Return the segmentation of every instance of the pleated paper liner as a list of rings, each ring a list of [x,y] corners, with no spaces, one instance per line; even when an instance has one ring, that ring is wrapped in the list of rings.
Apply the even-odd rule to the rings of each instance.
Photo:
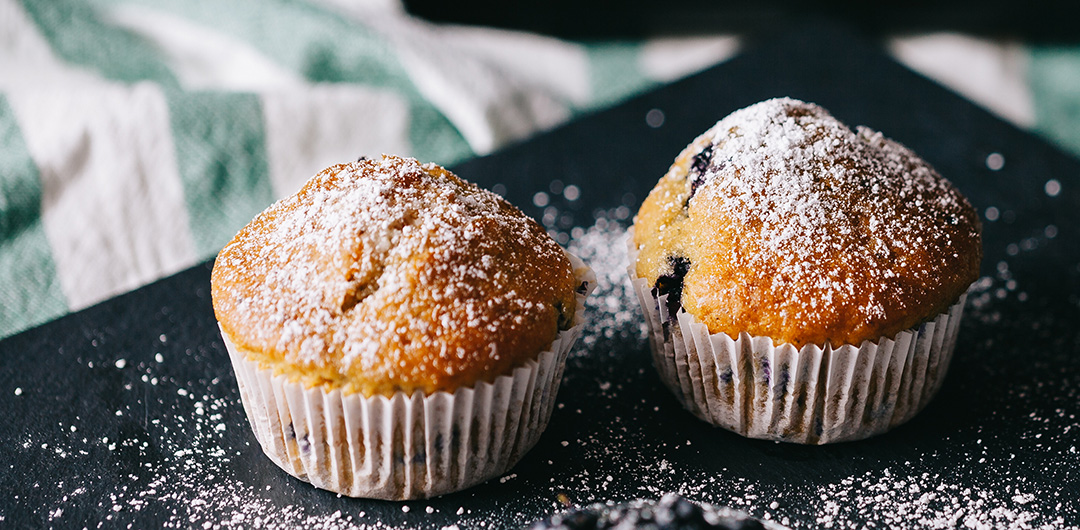
[[[748,437],[806,444],[820,444],[856,440],[880,434],[911,419],[932,399],[944,380],[955,347],[966,296],[962,295],[949,309],[917,327],[858,345],[826,346],[807,345],[798,350],[791,344],[775,345],[769,337],[756,337],[744,332],[735,340],[725,333],[711,334],[703,323],[680,308],[674,320],[666,312],[666,294],[657,298],[645,279],[636,277],[634,266],[636,251],[631,247],[630,274],[649,329],[650,346],[657,371],[664,382],[686,409],[705,421]]]
[[[467,488],[507,472],[537,442],[550,419],[568,353],[584,328],[584,301],[588,292],[578,295],[574,327],[560,333],[548,349],[508,374],[452,392],[415,393],[368,397],[315,387],[308,389],[245,358],[243,351],[222,333],[239,383],[244,410],[266,455],[286,472],[315,486],[349,496],[393,500],[428,498]],[[575,269],[591,290],[596,278],[580,260],[572,258]]]

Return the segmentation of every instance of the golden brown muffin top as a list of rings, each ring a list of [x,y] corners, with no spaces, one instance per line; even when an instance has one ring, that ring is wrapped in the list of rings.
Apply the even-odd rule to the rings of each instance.
[[[439,166],[391,156],[329,167],[308,181],[297,194],[273,204],[239,232],[218,256],[212,274],[213,306],[221,328],[246,357],[310,387],[317,384],[367,395],[453,390],[493,379],[536,357],[573,321],[578,283],[567,255],[536,222],[496,195],[459,178]]]
[[[863,126],[853,131],[818,106],[789,98],[768,100],[732,113],[690,144],[647,197],[634,221],[634,242],[639,252],[635,270],[660,294],[669,294],[669,312],[681,307],[707,325],[710,331],[736,337],[743,331],[800,347],[807,344],[858,344],[907,330],[949,308],[977,277],[981,258],[980,223],[976,212],[955,187],[909,149]]]

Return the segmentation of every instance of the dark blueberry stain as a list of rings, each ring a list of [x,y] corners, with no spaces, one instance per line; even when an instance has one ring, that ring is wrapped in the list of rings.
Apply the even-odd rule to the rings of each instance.
[[[762,358],[761,365],[764,377],[764,380],[767,385],[770,383],[771,377],[771,367],[768,358]]]
[[[368,157],[364,155],[360,155],[356,161],[359,162],[363,161],[368,160]]]
[[[308,433],[305,433],[302,437],[298,437],[297,441],[300,451],[305,454],[309,453],[311,449],[311,444],[310,439]]]
[[[452,429],[450,442],[452,450],[456,451],[460,448],[461,444],[462,433],[458,427],[454,426]]]
[[[729,369],[727,369],[722,372],[720,376],[720,380],[724,383],[731,383],[733,379],[733,372]]]
[[[700,152],[694,156],[691,167],[691,173],[702,174],[706,171],[711,161],[714,148],[713,144],[709,144]]]
[[[578,287],[576,288],[576,292],[583,295],[587,293],[588,289],[589,283],[588,281],[582,281]]]
[[[783,365],[779,373],[777,383],[777,387],[784,391],[790,380],[789,368],[787,365]]]
[[[714,146],[711,143],[700,152],[694,156],[687,177],[690,182],[691,189],[683,208],[688,208],[690,199],[695,195],[698,189],[705,181],[705,175],[711,163]]]
[[[295,430],[293,424],[290,422],[286,427],[285,434],[288,440],[295,440],[296,438]]]
[[[667,295],[667,314],[670,320],[675,320],[677,312],[681,306],[681,299],[684,277],[688,272],[691,264],[688,258],[681,256],[669,256],[668,261],[672,270],[672,274],[666,274],[662,275],[657,279],[653,289],[654,296],[658,299],[663,295]]]
[[[557,321],[558,329],[562,330],[566,330],[572,327],[572,317],[567,313],[565,308],[561,301],[557,300],[552,304],[557,313]]]

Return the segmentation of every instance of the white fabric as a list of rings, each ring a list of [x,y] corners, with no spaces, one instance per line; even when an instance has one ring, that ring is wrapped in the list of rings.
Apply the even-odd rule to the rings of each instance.
[[[653,39],[645,42],[639,61],[643,73],[654,80],[662,82],[671,82],[693,72],[698,71],[733,57],[740,50],[740,41],[737,37],[726,35],[717,36],[681,37],[670,37]]]
[[[275,63],[244,42],[171,14],[134,5],[120,4],[107,13],[110,21],[139,35],[159,48],[169,61],[170,70],[178,79],[182,87],[188,90],[223,90],[253,92],[301,88],[306,82],[299,76]]]
[[[314,85],[303,91],[275,92],[262,95],[269,174],[275,197],[282,197],[295,192],[312,175],[333,164],[355,160],[362,155],[373,157],[383,154],[409,155],[412,149],[409,140],[409,109],[401,97],[389,91],[349,85]]]
[[[43,190],[42,221],[51,246],[62,288],[72,310],[84,307],[194,264],[196,260],[174,149],[166,101],[159,86],[143,83],[128,87],[110,87],[77,91],[45,90],[8,92],[7,97],[16,115],[25,141],[39,172]]]
[[[1026,79],[1026,54],[1024,48],[1016,42],[991,40],[953,33],[930,34],[890,39],[888,46],[894,56],[909,67],[956,91],[1001,117],[1021,127],[1029,128],[1035,125],[1034,101]]]
[[[47,41],[39,32],[17,0],[0,0],[0,89],[4,91],[28,87],[64,84],[70,86],[95,86],[107,84],[105,80],[91,70],[68,64],[58,59]]]

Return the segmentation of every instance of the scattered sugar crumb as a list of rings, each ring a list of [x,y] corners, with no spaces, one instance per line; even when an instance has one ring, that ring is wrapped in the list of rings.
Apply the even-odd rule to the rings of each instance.
[[[261,452],[257,444],[236,446],[225,439],[226,429],[248,426],[232,380],[178,381],[167,377],[160,352],[153,356],[158,363],[119,373],[130,401],[115,410],[143,429],[127,433],[102,432],[92,420],[54,426],[62,435],[56,443],[31,434],[16,440],[13,451],[33,452],[48,465],[67,465],[74,459],[117,458],[125,453],[144,456],[142,469],[122,480],[51,485],[58,491],[51,502],[30,507],[50,527],[76,526],[75,517],[96,505],[107,526],[123,527],[143,510],[154,509],[164,528],[298,528],[354,529],[425,528],[426,514],[455,514],[456,522],[444,528],[523,528],[539,513],[549,513],[594,502],[654,498],[673,491],[696,501],[731,507],[796,528],[1077,528],[1080,506],[1067,493],[1029,482],[1011,471],[1022,465],[1064,482],[1080,464],[1080,449],[1072,440],[1080,423],[1080,385],[1075,377],[1064,378],[1068,386],[1031,377],[988,398],[1022,420],[1009,426],[1029,446],[1030,463],[1016,455],[1014,435],[1001,435],[990,417],[977,434],[958,432],[947,455],[915,449],[910,462],[898,462],[880,470],[841,475],[823,485],[776,484],[733,472],[697,466],[669,446],[641,437],[666,414],[685,414],[644,399],[627,383],[628,375],[649,380],[643,369],[626,370],[626,355],[648,356],[647,337],[626,272],[626,226],[629,210],[622,206],[598,213],[590,226],[582,227],[568,205],[568,186],[550,194],[548,207],[557,208],[544,227],[570,241],[569,249],[592,265],[599,283],[587,303],[590,321],[569,362],[563,382],[599,411],[618,403],[619,414],[596,414],[577,403],[556,409],[562,421],[580,417],[601,418],[574,437],[543,440],[582,463],[569,469],[557,458],[531,468],[551,475],[538,477],[516,471],[499,479],[509,487],[530,487],[530,497],[496,505],[481,503],[467,492],[443,505],[436,500],[403,505],[397,515],[411,524],[378,520],[378,512],[359,510],[365,501],[322,509],[290,502],[294,490],[310,487],[284,476],[285,487],[251,482],[235,470],[232,458]],[[974,325],[1004,333],[1054,333],[1053,321],[1036,317],[1008,322],[1008,304],[1023,304],[1027,281],[1015,273],[1014,261],[1025,256],[1017,242],[1019,256],[993,264],[968,294],[971,323],[961,332],[969,338]],[[959,369],[991,370],[969,357],[999,355],[992,333],[976,338],[966,355],[954,360]],[[139,398],[179,394],[167,417],[145,416]],[[712,451],[712,444],[686,433],[678,451]],[[1056,408],[1025,410],[1036,393],[1055,395]],[[1067,337],[1051,343],[1067,355],[1074,351]],[[1039,239],[1037,249],[1060,243],[1067,238]],[[1049,447],[1068,447],[1058,454]]]

